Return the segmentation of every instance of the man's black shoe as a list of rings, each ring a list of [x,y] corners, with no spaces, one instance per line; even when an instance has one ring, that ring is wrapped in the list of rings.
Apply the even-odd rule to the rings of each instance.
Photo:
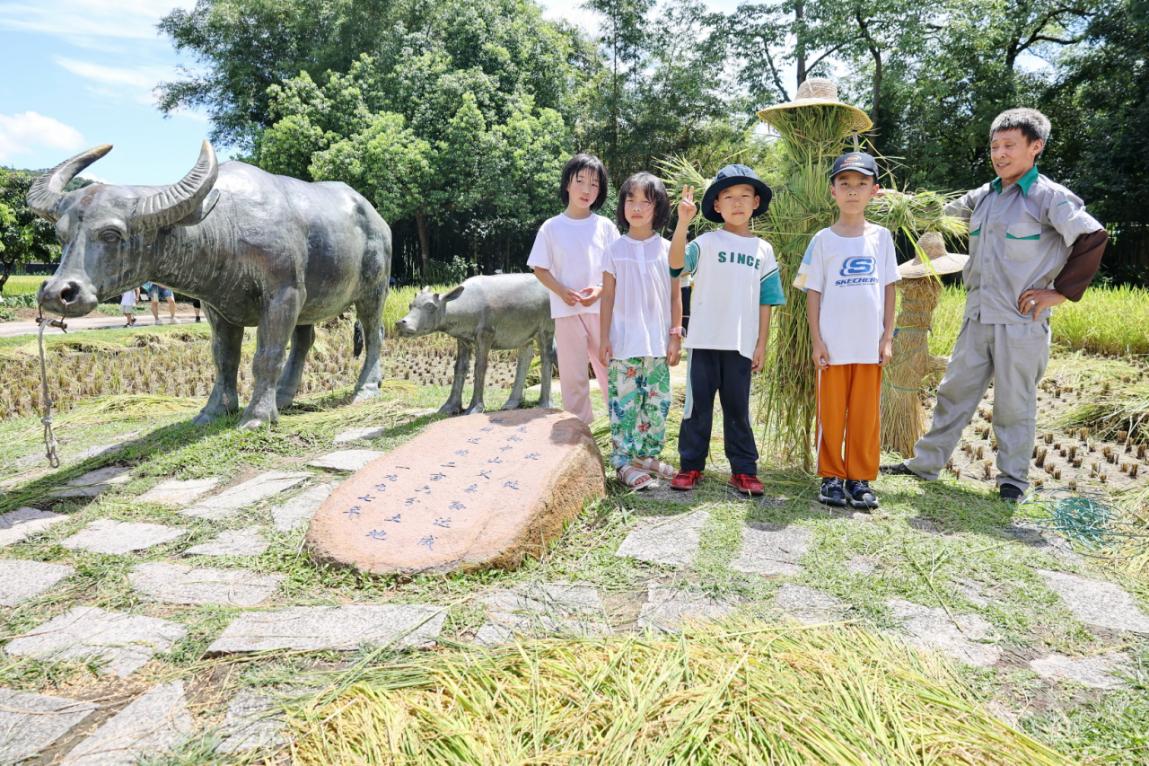
[[[906,466],[904,462],[894,463],[880,466],[880,473],[884,475],[893,475],[916,476],[916,474]]]
[[[999,487],[999,495],[1001,500],[1011,503],[1019,503],[1024,495],[1024,491],[1014,485],[1007,483],[1002,483]]]
[[[879,507],[878,501],[867,481],[862,480],[858,481],[848,480],[845,484],[845,492],[849,500],[850,505],[855,508],[867,510],[875,509]]]
[[[819,494],[819,502],[826,505],[836,507],[845,507],[847,504],[847,499],[843,484],[841,479],[835,477],[823,478]]]

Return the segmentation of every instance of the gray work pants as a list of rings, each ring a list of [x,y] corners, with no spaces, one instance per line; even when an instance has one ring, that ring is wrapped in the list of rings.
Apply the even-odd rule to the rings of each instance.
[[[1028,471],[1035,441],[1036,419],[1036,389],[1048,362],[1050,338],[1048,320],[1018,324],[984,324],[974,319],[966,319],[957,339],[951,358],[939,387],[930,430],[916,442],[913,458],[906,461],[906,466],[921,478],[937,479],[960,440],[991,380],[995,383],[992,425],[998,443],[997,462],[997,484],[1010,483],[1025,491],[1028,486]]]

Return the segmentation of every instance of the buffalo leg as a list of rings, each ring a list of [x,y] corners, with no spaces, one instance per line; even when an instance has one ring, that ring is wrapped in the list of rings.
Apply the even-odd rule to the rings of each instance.
[[[279,419],[276,404],[276,385],[283,369],[287,343],[296,325],[303,298],[294,286],[266,297],[257,332],[256,352],[253,361],[253,389],[252,398],[241,419],[241,427],[251,429],[274,423]]]
[[[501,409],[508,410],[516,409],[521,406],[526,379],[533,354],[532,344],[529,340],[519,351],[515,380],[512,389],[511,396]]]
[[[471,349],[469,344],[460,339],[457,342],[457,353],[451,391],[448,400],[439,410],[439,414],[454,415],[462,411],[462,392],[469,367]]]
[[[381,376],[380,362],[382,339],[381,314],[387,293],[387,286],[385,282],[373,290],[368,297],[356,302],[356,316],[362,327],[366,352],[363,365],[354,391],[353,402],[362,402],[376,397],[380,394]]]
[[[542,330],[538,336],[538,343],[540,358],[540,391],[539,408],[551,408],[551,389],[554,363],[553,342],[553,328]]]
[[[315,334],[314,325],[297,325],[293,332],[291,348],[284,371],[279,381],[276,396],[276,405],[278,410],[284,410],[291,406],[300,384],[307,355],[314,342]]]
[[[217,311],[208,304],[204,304],[203,308],[212,330],[211,347],[216,374],[213,388],[206,404],[193,421],[198,424],[205,424],[219,417],[235,413],[240,409],[237,391],[237,379],[244,328],[227,322]]]
[[[484,398],[485,379],[491,342],[491,338],[481,332],[476,338],[475,361],[475,367],[472,398],[469,407],[465,410],[464,414],[482,413],[485,409]]]

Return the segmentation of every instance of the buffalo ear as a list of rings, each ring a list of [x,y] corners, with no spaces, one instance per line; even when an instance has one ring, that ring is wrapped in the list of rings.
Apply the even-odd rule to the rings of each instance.
[[[203,221],[211,212],[219,200],[219,193],[217,189],[212,189],[198,208],[175,224],[179,226],[188,226],[195,225]]]
[[[442,300],[445,302],[450,301],[456,299],[463,293],[464,289],[464,285],[459,285],[443,296]]]

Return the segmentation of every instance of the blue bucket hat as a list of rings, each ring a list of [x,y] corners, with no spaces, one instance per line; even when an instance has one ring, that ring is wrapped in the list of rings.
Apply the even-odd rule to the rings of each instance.
[[[707,188],[702,200],[701,209],[702,215],[711,222],[722,223],[724,219],[714,210],[714,204],[719,193],[724,189],[734,185],[743,184],[751,185],[760,198],[760,202],[751,217],[757,217],[765,213],[772,197],[772,190],[757,175],[753,169],[743,164],[730,164],[719,170],[711,184]]]

